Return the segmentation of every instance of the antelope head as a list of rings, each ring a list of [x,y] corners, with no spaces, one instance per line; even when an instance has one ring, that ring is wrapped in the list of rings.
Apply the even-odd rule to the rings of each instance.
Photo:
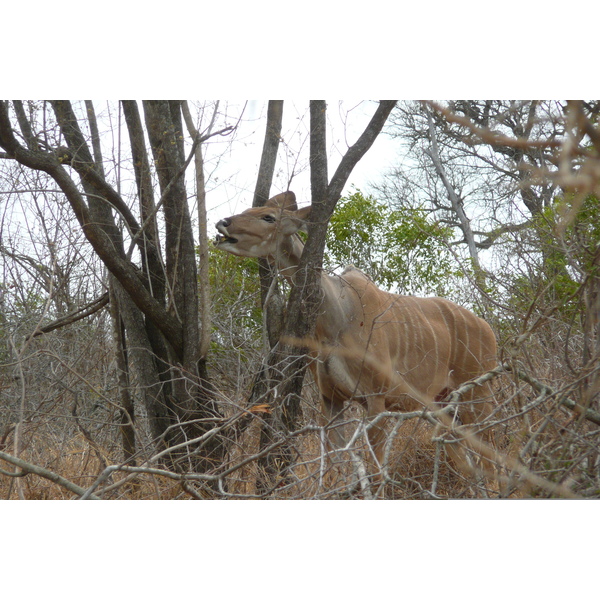
[[[215,243],[218,248],[239,256],[269,258],[273,260],[278,260],[282,257],[291,257],[294,253],[295,245],[294,234],[303,227],[310,212],[310,206],[298,210],[294,193],[289,191],[277,195],[267,201],[264,207],[248,209],[240,214],[220,220],[216,225],[218,232]]]

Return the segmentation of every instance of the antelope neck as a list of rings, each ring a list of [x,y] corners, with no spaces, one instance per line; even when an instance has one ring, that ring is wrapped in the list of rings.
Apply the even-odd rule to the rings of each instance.
[[[300,238],[295,235],[285,238],[278,246],[276,255],[271,255],[267,258],[271,264],[276,266],[279,272],[293,285],[294,276],[297,272],[304,246]]]

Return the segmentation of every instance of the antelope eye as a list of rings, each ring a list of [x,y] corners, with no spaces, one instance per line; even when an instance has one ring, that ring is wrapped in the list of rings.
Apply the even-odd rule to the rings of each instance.
[[[262,221],[263,220],[269,223],[273,223],[277,220],[271,215],[266,215],[262,217]]]

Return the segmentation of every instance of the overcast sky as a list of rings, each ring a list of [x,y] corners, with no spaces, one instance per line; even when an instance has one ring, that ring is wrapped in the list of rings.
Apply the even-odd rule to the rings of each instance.
[[[209,223],[213,223],[226,216],[237,213],[251,206],[262,150],[266,121],[266,101],[249,101],[246,109],[244,119],[240,124],[231,151],[221,158],[217,169],[211,173],[223,142],[206,148],[207,172],[210,176],[207,198]],[[272,189],[272,195],[286,190],[289,179],[293,176],[290,189],[296,193],[300,205],[310,203],[310,175],[308,167],[308,155],[309,151],[308,130],[309,124],[308,101],[284,101],[282,136]],[[377,103],[372,101],[347,101],[329,100],[327,104],[327,144],[329,161],[328,174],[330,180],[344,153],[357,140],[377,108]],[[344,192],[350,192],[352,185],[366,192],[370,183],[379,181],[384,174],[397,161],[399,144],[382,133],[352,172]]]

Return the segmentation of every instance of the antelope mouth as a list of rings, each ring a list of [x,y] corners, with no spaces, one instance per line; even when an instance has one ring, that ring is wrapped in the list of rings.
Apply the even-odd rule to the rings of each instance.
[[[221,222],[215,225],[219,232],[216,236],[214,242],[215,245],[226,244],[224,243],[234,244],[238,242],[238,239],[228,235],[226,229]]]
[[[224,243],[234,244],[238,242],[238,239],[233,237],[228,236],[223,234],[217,234],[215,238],[214,243],[215,245],[226,244]]]

